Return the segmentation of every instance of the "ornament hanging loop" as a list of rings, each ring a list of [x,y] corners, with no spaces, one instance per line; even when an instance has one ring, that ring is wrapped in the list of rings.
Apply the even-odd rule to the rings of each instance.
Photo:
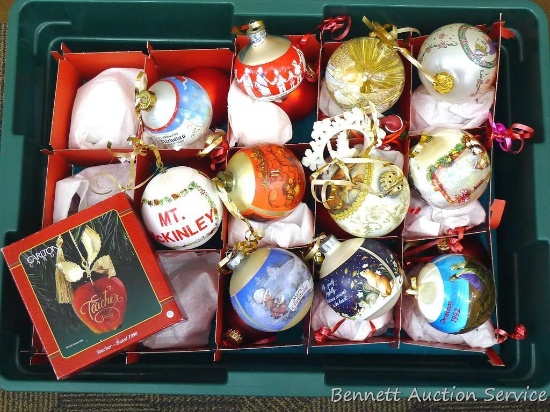
[[[429,143],[432,139],[433,138],[430,134],[426,132],[422,132],[420,140],[409,152],[409,157],[412,158],[416,157],[423,149],[425,143]]]
[[[326,240],[328,236],[324,233],[322,233],[310,243],[302,253],[302,258],[307,261],[312,260],[316,264],[321,264],[324,260],[324,256],[322,253],[320,248],[322,243]]]
[[[218,269],[221,274],[231,272],[227,264],[236,259],[243,259],[238,256],[243,255],[244,256],[251,253],[257,249],[259,242],[263,237],[252,225],[249,220],[242,215],[235,204],[228,195],[224,181],[224,178],[220,177],[221,171],[218,176],[213,178],[212,182],[217,190],[219,196],[222,201],[230,213],[236,218],[242,221],[246,224],[248,229],[245,235],[245,240],[237,243],[233,246],[233,250],[223,259],[218,264]]]

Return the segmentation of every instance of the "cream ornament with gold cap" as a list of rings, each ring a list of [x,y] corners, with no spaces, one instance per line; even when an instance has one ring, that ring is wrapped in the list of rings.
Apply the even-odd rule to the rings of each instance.
[[[498,52],[497,48],[488,35],[478,28],[464,23],[455,23],[440,27],[428,36],[420,48],[418,55],[418,62],[430,73],[443,73],[454,78],[452,90],[442,92],[432,85],[432,81],[421,71],[419,71],[420,80],[429,92],[435,99],[456,103],[464,102],[478,98],[491,88],[495,80],[497,72]]]
[[[470,204],[479,198],[484,192],[489,182],[491,175],[491,166],[489,156],[484,146],[472,135],[465,131],[454,129],[442,129],[430,134],[424,132],[418,144],[410,150],[409,177],[422,198],[432,206],[441,209],[457,209]]]
[[[306,150],[302,163],[314,171],[311,176],[311,186],[312,196],[326,207],[334,221],[344,230],[356,237],[377,237],[386,235],[395,229],[403,222],[409,206],[410,198],[410,188],[401,168],[388,160],[370,155],[371,149],[381,144],[386,133],[379,127],[375,105],[370,103],[369,108],[372,115],[372,120],[363,110],[356,108],[339,116],[325,119],[314,124],[312,135],[311,148]],[[348,133],[351,129],[363,134],[364,142],[361,148],[349,148]],[[332,138],[336,138],[336,151],[331,147]],[[329,154],[329,159],[324,158],[325,148]]]

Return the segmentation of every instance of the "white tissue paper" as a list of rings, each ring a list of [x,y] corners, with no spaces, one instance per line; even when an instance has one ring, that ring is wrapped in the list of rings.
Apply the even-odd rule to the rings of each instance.
[[[129,147],[128,137],[136,133],[138,125],[138,119],[135,113],[135,80],[140,70],[129,68],[111,68],[102,72],[79,88],[74,102],[71,120],[68,147],[72,149],[107,149],[107,143],[111,142],[113,148],[125,148]]]
[[[314,237],[313,213],[305,203],[301,203],[285,218],[264,222],[248,221],[256,231],[263,236],[258,245],[259,247],[274,246],[285,248],[303,246],[312,242]],[[229,215],[228,228],[228,244],[232,246],[241,241],[245,240],[245,235],[248,230],[248,226],[244,222]]]
[[[68,217],[70,212],[71,206],[74,206],[73,199],[77,194],[79,200],[75,212],[83,210],[121,192],[120,186],[125,186],[129,183],[133,184],[135,182],[129,182],[131,172],[129,163],[102,165],[89,167],[74,175],[61,180],[56,183],[55,192],[53,216],[53,223],[57,222]],[[133,190],[125,192],[133,199]]]
[[[245,94],[237,85],[233,80],[228,95],[228,117],[232,132],[230,139],[230,146],[248,146],[265,143],[270,143],[282,145],[288,142],[292,137],[292,124],[287,114],[278,106],[272,102],[254,99]]]
[[[154,349],[187,348],[195,348],[204,346],[208,344],[213,319],[217,309],[218,293],[218,279],[217,264],[221,258],[217,252],[204,253],[190,252],[170,252],[159,254],[159,260],[169,278],[173,289],[176,302],[185,319],[149,337],[142,342],[145,346]]]
[[[481,203],[477,200],[461,208],[455,209],[440,209],[431,206],[426,202],[415,192],[411,192],[411,197],[409,211],[406,215],[402,235],[405,238],[422,237],[435,237],[447,234],[454,229],[461,227],[473,227],[483,223],[486,217],[486,212]]]
[[[404,296],[403,299],[401,321],[402,319],[402,328],[413,340],[418,341],[465,345],[474,348],[487,348],[493,346],[498,343],[494,327],[491,320],[487,320],[484,324],[473,330],[462,334],[449,334],[439,331],[431,326],[425,318],[420,313],[414,297],[410,296]]]
[[[420,134],[422,131],[431,132],[439,128],[447,128],[466,129],[481,126],[487,118],[487,116],[494,102],[495,90],[492,88],[475,99],[471,101],[459,103],[451,103],[446,101],[436,100],[422,85],[413,91],[411,102],[411,134]]]
[[[383,315],[371,321],[346,319],[328,339],[338,340],[363,341],[370,337],[383,335],[390,328],[394,327],[393,318],[393,309]],[[323,327],[327,327],[331,329],[344,318],[337,313],[331,308],[323,297],[319,287],[316,287],[312,307],[311,327],[314,332]]]

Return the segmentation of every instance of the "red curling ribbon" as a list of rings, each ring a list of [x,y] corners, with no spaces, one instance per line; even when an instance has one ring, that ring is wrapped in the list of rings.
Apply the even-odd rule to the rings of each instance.
[[[474,226],[462,226],[452,229],[447,229],[445,232],[446,235],[456,235],[456,238],[453,237],[448,239],[448,244],[451,252],[456,253],[462,253],[463,247],[461,241],[464,237],[464,232]]]
[[[320,37],[321,41],[325,31],[329,30],[331,34],[332,40],[339,41],[346,37],[351,27],[351,16],[343,15],[332,18],[327,18],[319,25],[314,29],[320,31]],[[307,65],[309,66],[306,70],[306,74],[305,79],[311,82],[315,82],[320,76],[320,69],[318,60],[315,64]],[[296,46],[302,49],[309,37],[313,33],[309,32],[303,36]]]
[[[217,129],[210,133],[205,143],[205,148],[198,153],[198,157],[204,157],[209,155],[211,162],[210,166],[212,170],[221,170],[224,168],[229,149],[229,145],[225,131]]]
[[[335,324],[335,325],[332,329],[328,327],[324,326],[318,329],[314,332],[314,337],[317,343],[324,343],[326,339],[334,334],[346,319],[344,318]]]
[[[522,324],[520,324],[515,327],[514,332],[510,333],[507,332],[502,329],[495,329],[498,344],[502,343],[509,338],[516,340],[524,340],[527,336],[527,332],[526,327]]]
[[[420,207],[416,207],[416,208],[409,207],[408,209],[408,213],[411,214],[412,214],[416,215],[420,213],[421,209]]]
[[[498,41],[499,36],[499,32],[501,37],[505,39],[510,39],[515,37],[515,35],[513,31],[504,27],[505,22],[503,21],[499,21],[492,24],[490,30],[488,34],[490,38],[494,41]]]
[[[321,41],[323,35],[325,31],[330,30],[331,36],[334,41],[339,41],[346,37],[351,27],[351,16],[342,15],[333,18],[331,17],[324,20],[321,24],[316,27],[315,31],[319,30]],[[310,32],[303,36],[301,40],[299,45],[302,46],[306,43],[308,38],[312,33]],[[337,35],[338,30],[342,31]]]
[[[400,116],[392,114],[381,118],[379,122],[380,127],[384,129],[387,133],[383,140],[383,145],[395,146],[396,150],[402,151],[401,139],[407,138],[408,132],[408,122],[404,121]]]
[[[494,123],[491,113],[488,113],[488,120],[491,127],[491,135],[487,146],[490,147],[493,141],[498,142],[500,147],[504,152],[508,152],[514,154],[520,153],[522,151],[524,144],[524,140],[532,137],[535,130],[528,126],[518,123],[514,123],[510,128],[506,128],[502,123]],[[513,150],[514,142],[519,142],[519,148]]]
[[[316,28],[320,30],[321,37],[326,30],[330,30],[331,36],[334,41],[339,41],[346,37],[351,27],[351,16],[343,15],[332,18],[328,18],[324,20],[322,24],[321,24]],[[339,35],[337,32],[340,30]]]
[[[385,131],[386,135],[382,140],[381,148],[388,146],[396,150],[402,151],[402,147],[401,140],[407,137],[408,133],[408,122],[404,121],[399,115],[389,115],[379,119],[379,127]],[[352,138],[360,139],[364,143],[364,136],[356,130],[349,130],[349,133]],[[324,116],[326,119],[328,116]]]
[[[213,149],[210,155],[211,161],[211,165],[210,163],[211,170],[221,170],[225,164],[227,158],[227,154],[229,150],[229,144],[225,140],[219,145]]]

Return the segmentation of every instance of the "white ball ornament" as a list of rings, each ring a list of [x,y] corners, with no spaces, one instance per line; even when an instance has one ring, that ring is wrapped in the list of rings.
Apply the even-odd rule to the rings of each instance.
[[[470,204],[479,198],[485,190],[491,177],[491,169],[490,160],[486,149],[474,136],[467,132],[455,129],[442,129],[430,135],[424,134],[419,143],[410,151],[409,176],[413,185],[418,191],[421,197],[434,207],[442,209],[457,209]]]
[[[353,164],[349,169],[351,180],[347,186],[331,186],[328,201],[324,202],[336,224],[351,235],[363,238],[372,238],[386,235],[398,227],[404,219],[410,203],[410,191],[408,183],[401,169],[391,162],[373,157],[362,163]],[[340,181],[345,178],[345,172],[339,169],[330,178],[334,181]]]
[[[141,116],[146,130],[157,144],[161,144],[168,148],[176,149],[188,146],[204,135],[210,126],[213,114],[211,101],[207,93],[202,86],[192,79],[182,76],[169,76],[158,81],[139,95],[141,107]]]
[[[222,220],[223,205],[210,179],[198,170],[185,166],[178,166],[170,168],[154,177],[147,185],[142,196],[141,209],[143,222],[153,239],[163,245],[173,249],[192,249],[206,243],[216,232]]]
[[[437,77],[441,74],[452,77],[452,85],[434,86],[422,71],[419,71],[420,80],[429,92],[435,99],[456,103],[473,100],[480,96],[491,88],[495,80],[497,72],[498,51],[493,41],[479,28],[464,23],[455,23],[440,27],[428,36],[420,48],[417,59],[426,71]]]

